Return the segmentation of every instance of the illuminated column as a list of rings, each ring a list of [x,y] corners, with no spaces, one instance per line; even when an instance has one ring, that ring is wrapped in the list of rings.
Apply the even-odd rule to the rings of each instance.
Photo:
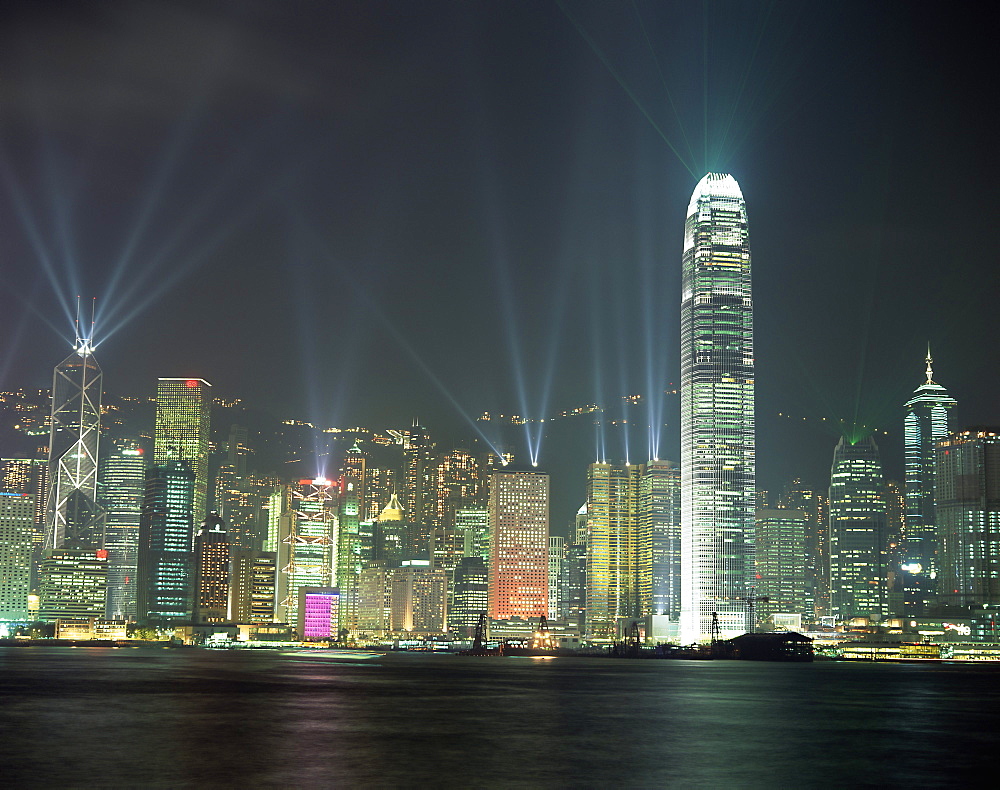
[[[492,619],[537,618],[547,613],[548,603],[549,475],[535,470],[512,470],[508,467],[494,472],[491,478],[489,508],[489,524],[491,545],[489,579],[489,614]]]
[[[103,526],[100,508],[96,505],[98,452],[102,390],[102,372],[94,356],[90,341],[78,339],[73,353],[54,369],[49,447],[49,489],[47,494],[45,549],[50,550],[58,548],[90,549],[103,548]]]
[[[194,491],[194,514],[195,524],[203,521],[206,515],[208,480],[208,454],[210,434],[210,384],[202,379],[172,378],[159,378],[157,392],[155,426],[154,461],[158,463],[180,460],[188,461],[195,476]]]
[[[746,207],[739,185],[731,175],[709,173],[697,184],[688,206],[682,262],[681,347],[681,639],[685,642],[708,639],[711,632],[713,612],[717,614],[722,636],[734,636],[747,630],[745,606],[741,599],[747,597],[754,570],[754,500],[755,478],[754,377],[750,252]]]

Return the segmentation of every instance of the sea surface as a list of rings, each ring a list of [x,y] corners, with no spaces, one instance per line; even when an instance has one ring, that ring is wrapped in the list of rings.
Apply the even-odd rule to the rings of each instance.
[[[0,649],[0,787],[451,787],[628,788],[945,787],[996,786],[1000,753],[1000,666],[923,665],[822,662],[794,665],[723,661],[491,658],[395,653],[365,663],[263,651],[27,647]]]

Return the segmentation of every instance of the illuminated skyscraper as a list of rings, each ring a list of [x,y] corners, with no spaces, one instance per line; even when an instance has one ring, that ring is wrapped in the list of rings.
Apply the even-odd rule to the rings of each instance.
[[[949,436],[948,411],[958,402],[947,394],[946,389],[932,380],[932,360],[929,347],[926,359],[926,379],[905,405],[906,411],[904,422],[906,522],[905,557],[909,566],[916,571],[912,563],[920,563],[920,572],[924,577],[937,572],[937,535],[934,498],[935,488],[935,444]]]
[[[757,622],[762,622],[775,613],[799,614],[810,620],[814,617],[813,600],[807,589],[806,568],[807,564],[806,531],[809,524],[809,515],[804,511],[787,508],[775,509],[757,509],[756,514],[756,567],[758,577],[755,594],[770,600],[760,602],[757,611]]]
[[[589,635],[608,638],[614,636],[617,617],[640,617],[640,565],[648,577],[652,562],[640,563],[640,515],[639,510],[640,482],[646,469],[642,464],[593,463],[588,467],[587,492],[588,535],[587,568],[587,626]]]
[[[829,508],[827,493],[820,493],[804,485],[801,479],[795,477],[787,487],[779,501],[779,508],[786,508],[803,511],[808,515],[805,535],[806,547],[806,584],[814,604],[814,617],[830,615]]]
[[[38,619],[47,622],[54,622],[61,619],[86,619],[103,617],[105,611],[107,576],[107,552],[102,549],[63,549],[46,549],[41,562],[39,595],[40,599]]]
[[[98,549],[103,545],[103,524],[97,500],[97,478],[102,388],[102,372],[94,356],[90,339],[77,339],[73,353],[54,369],[49,447],[49,487],[46,505],[46,525],[45,548]]]
[[[1000,427],[976,427],[950,436],[938,443],[936,454],[936,520],[940,542],[940,568],[938,580],[938,596],[942,602],[959,606],[1000,606]]]
[[[128,442],[103,455],[100,466],[99,502],[106,512],[105,547],[108,552],[108,590],[106,615],[110,619],[124,619],[135,620],[137,616],[136,593],[139,533],[145,490],[146,458],[141,447],[134,443]]]
[[[384,507],[373,525],[373,561],[379,562],[389,569],[397,567],[409,550],[409,527],[406,520],[406,515],[396,495],[392,494],[388,504]]]
[[[878,447],[870,435],[852,442],[842,436],[836,447],[832,463],[829,505],[830,521],[830,560],[832,613],[840,618],[867,617],[878,619],[886,614],[888,573],[887,546],[888,531],[884,483]]]
[[[28,615],[27,608],[32,558],[32,536],[35,511],[34,499],[30,494],[14,493],[0,493],[0,621],[25,620]]]
[[[680,615],[681,536],[680,519],[680,471],[674,463],[664,460],[652,460],[647,463],[640,485],[640,515],[641,527],[648,536],[651,558],[651,599],[649,608],[640,614],[665,615],[675,619]]]
[[[139,621],[153,625],[165,625],[190,618],[192,609],[192,577],[194,474],[188,461],[175,460],[153,465],[147,469],[145,493],[139,531],[137,606]]]
[[[754,505],[755,469],[754,374],[750,253],[746,207],[738,182],[730,175],[709,173],[697,184],[688,206],[682,264],[681,346],[681,507],[682,588],[681,637],[685,643],[710,637],[713,612],[717,613],[722,636],[742,633],[747,626],[744,603],[754,569]]]
[[[230,544],[223,519],[214,511],[207,515],[194,539],[193,574],[193,623],[215,623],[227,621],[230,593]]]
[[[31,496],[34,502],[35,512],[32,537],[33,573],[36,568],[44,546],[46,515],[45,507],[48,489],[48,460],[40,458],[15,458],[13,459],[0,459],[0,490],[10,493],[27,494]]]
[[[183,378],[159,378],[156,405],[154,459],[156,463],[180,460],[188,461],[194,474],[194,514],[195,524],[203,521],[206,515],[208,484],[208,457],[210,433],[210,397],[208,389],[211,385],[206,380]]]
[[[229,620],[239,623],[263,623],[273,621],[275,612],[277,569],[277,558],[274,552],[237,549],[232,552],[231,569],[231,585],[229,607]]]
[[[490,479],[489,524],[491,547],[489,570],[489,614],[492,619],[537,618],[547,613],[548,601],[549,475],[535,470],[516,470],[509,467],[493,472]]]
[[[322,478],[311,480],[305,479],[292,486],[289,499],[291,510],[282,516],[282,533],[278,549],[279,579],[279,619],[289,623],[297,623],[299,619],[300,588],[313,587],[336,587],[338,523],[337,513],[339,489],[332,481]]]
[[[481,614],[486,614],[488,607],[488,574],[486,563],[478,556],[465,556],[454,569],[454,591],[452,595],[453,605],[448,611],[449,628],[465,636],[472,636]]]
[[[428,560],[403,560],[402,566],[392,571],[390,578],[390,597],[391,601],[390,626],[393,631],[424,633],[441,633],[447,631],[447,575],[443,570],[431,568]]]

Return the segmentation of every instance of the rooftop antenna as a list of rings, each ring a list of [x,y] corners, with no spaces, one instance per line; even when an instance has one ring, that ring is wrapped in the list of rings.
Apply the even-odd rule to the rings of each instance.
[[[932,359],[929,341],[927,345],[926,368],[926,375],[927,379],[926,383],[929,384],[933,383],[932,378]]]
[[[80,295],[77,295],[76,302],[75,334],[74,348],[78,350],[81,346],[80,329],[79,330],[80,322]]]

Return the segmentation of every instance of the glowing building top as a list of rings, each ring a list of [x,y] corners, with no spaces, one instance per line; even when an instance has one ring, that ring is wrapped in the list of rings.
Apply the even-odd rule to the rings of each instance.
[[[394,492],[388,504],[384,507],[379,516],[379,521],[404,521],[404,511],[395,492]]]
[[[154,461],[158,463],[176,460],[185,460],[189,462],[195,475],[194,510],[195,523],[200,523],[206,516],[208,477],[208,458],[210,434],[210,384],[203,379],[187,378],[158,378],[155,422]]]
[[[741,634],[747,628],[745,599],[751,595],[754,575],[754,506],[755,470],[754,375],[750,252],[746,206],[738,183],[730,174],[709,173],[697,184],[688,206],[682,260],[681,350],[681,638],[686,641],[706,640],[711,635],[713,616],[717,615],[722,636]]]

